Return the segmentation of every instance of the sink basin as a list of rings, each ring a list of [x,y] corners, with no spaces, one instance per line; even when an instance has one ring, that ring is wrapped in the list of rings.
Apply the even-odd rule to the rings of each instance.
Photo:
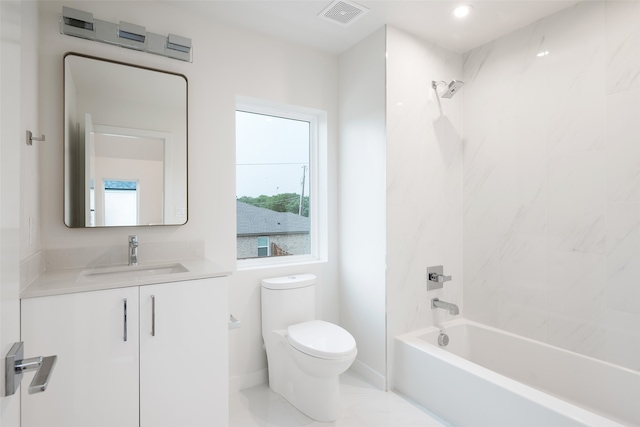
[[[86,270],[81,272],[78,278],[79,282],[103,281],[110,280],[135,280],[140,278],[188,272],[189,270],[180,263],[170,263],[168,264],[149,265],[127,266],[114,267]]]

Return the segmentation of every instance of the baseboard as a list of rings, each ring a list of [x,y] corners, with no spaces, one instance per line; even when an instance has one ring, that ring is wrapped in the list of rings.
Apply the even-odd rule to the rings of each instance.
[[[371,368],[367,365],[356,359],[352,365],[349,370],[354,373],[361,377],[366,381],[377,388],[381,390],[386,391],[386,378],[382,375],[376,371]]]
[[[268,369],[263,369],[261,370],[244,375],[232,377],[229,378],[229,388],[230,392],[237,392],[241,390],[259,385],[268,383]]]

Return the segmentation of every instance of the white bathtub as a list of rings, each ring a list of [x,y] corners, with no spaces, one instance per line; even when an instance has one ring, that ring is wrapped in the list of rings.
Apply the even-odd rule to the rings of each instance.
[[[440,330],[435,327],[408,333],[395,338],[395,390],[431,411],[456,427],[525,427],[588,426],[593,427],[640,426],[640,373],[470,321],[461,319],[444,324],[444,331],[450,338],[447,348],[438,347],[437,340]]]

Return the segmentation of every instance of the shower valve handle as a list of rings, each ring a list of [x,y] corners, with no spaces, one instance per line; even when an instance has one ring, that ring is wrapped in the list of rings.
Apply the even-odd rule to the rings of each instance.
[[[432,267],[427,267],[427,290],[434,290],[443,288],[443,284],[448,281],[452,281],[452,276],[447,276],[443,274],[443,266],[436,266]]]
[[[452,280],[452,276],[448,276],[435,273],[430,273],[429,278],[429,280],[434,282],[443,283],[447,281],[451,281]]]

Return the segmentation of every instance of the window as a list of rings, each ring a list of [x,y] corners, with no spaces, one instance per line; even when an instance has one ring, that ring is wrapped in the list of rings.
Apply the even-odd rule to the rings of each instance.
[[[253,103],[242,102],[237,104],[236,119],[236,197],[237,219],[237,259],[242,260],[276,263],[298,262],[303,259],[317,259],[319,238],[317,234],[319,214],[318,203],[319,197],[318,130],[319,116],[299,108],[267,105],[261,102]]]
[[[105,226],[124,226],[138,224],[138,200],[137,181],[108,180],[104,180],[104,222]]]
[[[257,238],[257,245],[258,257],[270,256],[269,255],[269,237],[267,236],[261,236]]]

